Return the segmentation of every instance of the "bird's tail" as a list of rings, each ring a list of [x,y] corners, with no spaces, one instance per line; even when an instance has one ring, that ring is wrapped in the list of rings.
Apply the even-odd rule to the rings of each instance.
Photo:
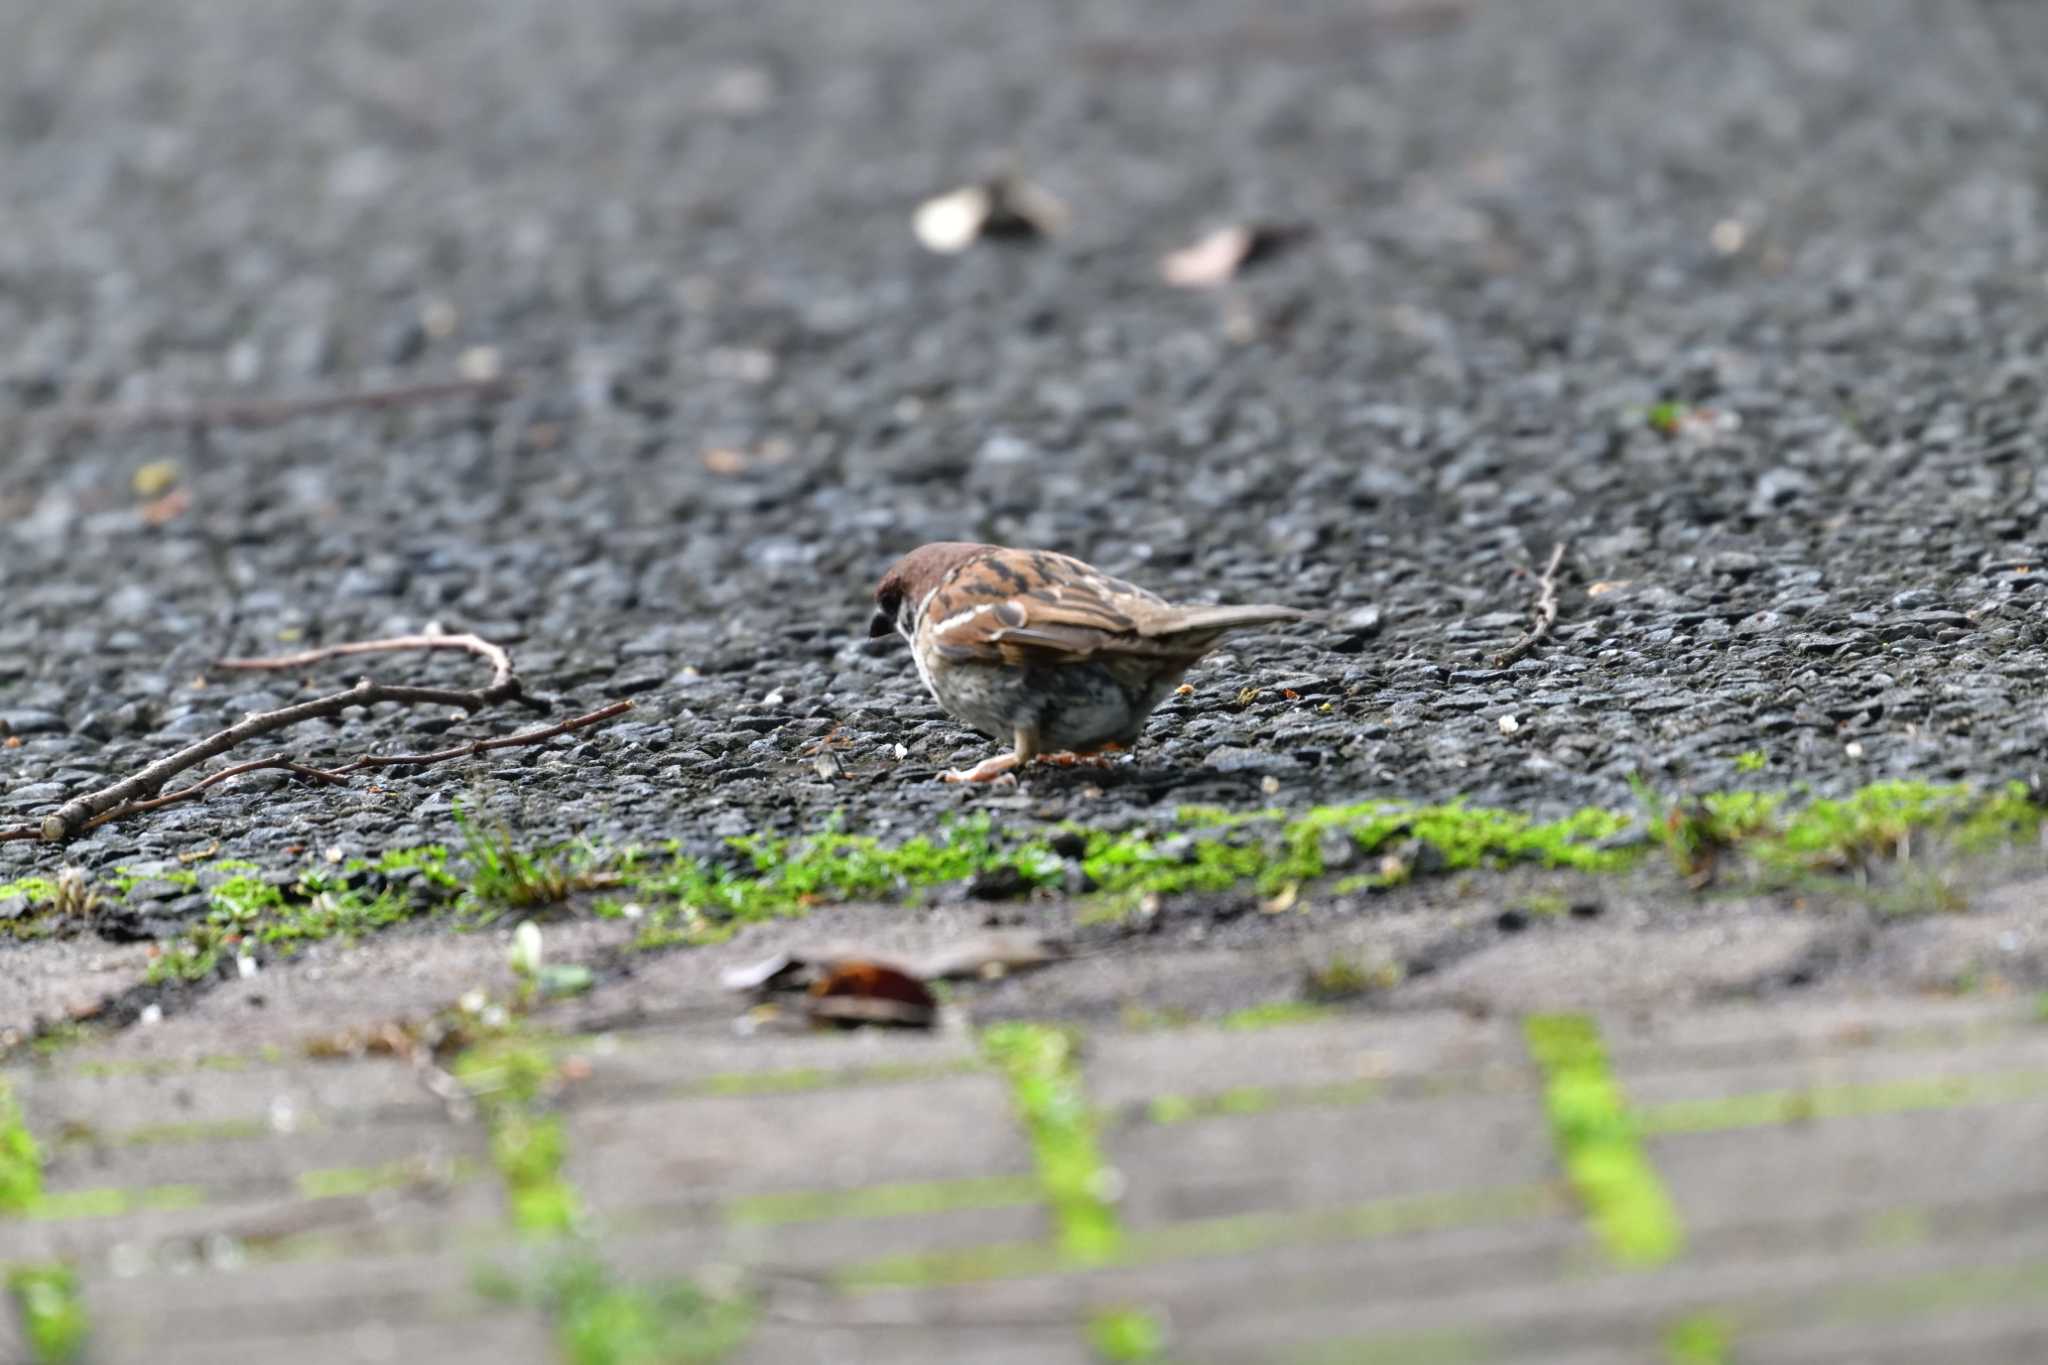
[[[1183,608],[1146,634],[1173,635],[1201,633],[1220,634],[1225,631],[1262,625],[1292,622],[1305,619],[1308,613],[1293,608],[1275,605],[1221,605]]]

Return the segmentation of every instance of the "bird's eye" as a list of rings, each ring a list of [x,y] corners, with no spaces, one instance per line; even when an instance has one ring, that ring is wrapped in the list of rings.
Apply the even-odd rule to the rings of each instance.
[[[878,594],[876,600],[876,611],[870,622],[870,638],[878,638],[892,633],[897,629],[899,611],[902,603],[903,595],[900,589],[890,588]]]

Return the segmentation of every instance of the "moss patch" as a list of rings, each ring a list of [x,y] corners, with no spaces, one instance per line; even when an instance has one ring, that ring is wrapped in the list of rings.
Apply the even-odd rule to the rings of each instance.
[[[1638,1132],[1647,1135],[1716,1132],[1846,1117],[1970,1107],[2038,1099],[2048,1095],[2048,1072],[2023,1071],[1972,1075],[1954,1075],[1863,1084],[1766,1091],[1709,1100],[1671,1102],[1636,1110],[1630,1119]]]
[[[745,1340],[751,1329],[751,1311],[742,1302],[710,1296],[686,1282],[649,1287],[621,1285],[601,1262],[581,1255],[559,1263],[547,1278],[546,1299],[557,1321],[557,1335],[565,1360],[572,1365],[706,1365],[724,1358]]]
[[[1088,1326],[1088,1341],[1097,1359],[1104,1362],[1144,1362],[1162,1359],[1166,1348],[1166,1334],[1163,1324],[1155,1315],[1136,1308],[1119,1307],[1098,1310],[1091,1315]]]
[[[1580,1014],[1534,1015],[1525,1022],[1526,1045],[1545,1076],[1545,1103],[1560,1158],[1606,1251],[1622,1266],[1655,1266],[1671,1260],[1680,1251],[1683,1238],[1677,1212],[1641,1145],[1634,1120],[1626,1108],[1620,1087],[1610,1070],[1596,1026],[1589,1017]]]
[[[1030,1134],[1042,1184],[1054,1217],[1061,1252],[1079,1263],[1098,1263],[1112,1260],[1121,1246],[1123,1231],[1112,1204],[1115,1176],[1101,1156],[1079,1071],[1076,1036],[1066,1030],[1031,1024],[1003,1024],[990,1028],[982,1037],[989,1058],[1010,1080],[1013,1101]]]
[[[492,1159],[503,1180],[514,1226],[531,1237],[563,1236],[577,1228],[581,1217],[579,1201],[563,1174],[566,1158],[566,1141],[560,1116],[539,1111],[538,1105],[556,1070],[546,1053],[524,1040],[492,1040],[469,1050],[460,1060],[455,1072],[482,1109],[489,1127]]]
[[[1121,917],[1151,896],[1253,890],[1283,908],[1309,883],[1327,883],[1340,895],[1389,888],[1423,875],[1525,864],[1595,873],[1625,869],[1660,842],[1687,877],[1705,878],[1724,856],[1738,855],[1769,883],[1868,868],[1907,850],[1922,831],[1969,853],[2038,837],[2045,809],[2018,783],[1987,792],[1967,786],[1888,780],[1842,798],[1799,802],[1782,793],[1727,792],[1671,803],[1641,787],[1642,810],[1588,808],[1550,822],[1495,808],[1376,801],[1289,814],[1183,807],[1177,828],[1116,833],[1075,829],[1006,834],[981,815],[896,844],[833,829],[800,838],[738,837],[710,856],[680,849],[607,851],[584,843],[522,848],[508,830],[463,822],[465,842],[456,852],[431,844],[337,864],[316,863],[281,878],[234,859],[192,868],[128,869],[108,881],[123,896],[145,878],[207,893],[207,916],[163,948],[149,970],[151,981],[197,981],[223,974],[243,954],[289,953],[305,942],[370,933],[430,913],[480,920],[603,892],[589,902],[596,915],[639,918],[643,948],[716,943],[742,925],[853,899],[916,901],[933,888],[999,874],[1027,891],[1061,884],[1073,859],[1098,892],[1083,920]],[[1385,985],[1374,973],[1345,969],[1332,976],[1331,996]],[[46,878],[24,878],[0,888],[43,904],[58,891]],[[1908,896],[1901,909],[1940,908],[1952,895]],[[7,921],[16,934],[49,932],[45,918]]]
[[[1725,1320],[1715,1315],[1703,1314],[1685,1318],[1672,1325],[1665,1334],[1665,1356],[1670,1365],[1727,1365],[1731,1358],[1731,1328]]]
[[[1335,1208],[1236,1215],[1182,1221],[1125,1232],[1109,1260],[1075,1258],[1053,1243],[1008,1243],[889,1258],[843,1268],[834,1278],[843,1288],[924,1287],[1112,1267],[1142,1267],[1196,1259],[1253,1255],[1273,1249],[1379,1239],[1466,1226],[1510,1223],[1560,1216],[1569,1210],[1569,1199],[1559,1186],[1538,1184],[1386,1199]]]
[[[24,1215],[34,1209],[42,1195],[42,1154],[32,1134],[28,1130],[5,1077],[0,1077],[0,1217]]]
[[[54,1264],[15,1267],[7,1273],[6,1283],[14,1302],[33,1365],[65,1365],[82,1358],[88,1334],[88,1320],[73,1272],[66,1266]]]
[[[986,816],[953,822],[936,838],[919,836],[892,846],[873,837],[830,831],[796,840],[746,836],[726,841],[731,857],[719,860],[685,854],[672,847],[663,858],[629,857],[623,879],[640,900],[653,902],[642,940],[650,946],[714,940],[731,924],[799,914],[817,906],[857,898],[914,898],[926,890],[1001,869],[1014,871],[1026,886],[1049,886],[1061,876],[1062,864],[1043,838],[1010,839],[999,836]]]

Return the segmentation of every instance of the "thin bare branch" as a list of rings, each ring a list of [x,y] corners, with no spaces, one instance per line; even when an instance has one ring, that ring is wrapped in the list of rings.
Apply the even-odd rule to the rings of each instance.
[[[1506,650],[1494,656],[1495,667],[1505,667],[1520,659],[1550,634],[1558,613],[1556,577],[1567,549],[1566,542],[1559,542],[1554,547],[1548,562],[1539,580],[1539,594],[1532,609],[1533,621],[1529,629]]]
[[[526,696],[505,649],[472,633],[449,635],[413,635],[347,643],[267,658],[236,658],[217,660],[216,667],[246,671],[300,668],[338,657],[411,650],[458,650],[476,655],[488,661],[493,671],[490,682],[478,689],[449,689],[384,685],[379,700],[411,705],[452,705],[471,711],[506,702],[514,702],[544,714],[552,709],[547,701]]]
[[[373,767],[431,762],[516,744],[534,743],[621,714],[631,703],[620,703],[544,730],[460,746],[432,755],[372,756],[335,770],[312,769],[285,759],[262,760],[209,776],[166,798],[158,795],[172,777],[257,737],[315,719],[340,716],[347,709],[387,703],[406,705],[450,705],[472,711],[512,701],[546,713],[552,706],[545,700],[526,696],[506,649],[472,634],[405,636],[335,645],[275,658],[222,660],[219,666],[241,670],[273,670],[303,667],[339,657],[407,650],[460,650],[485,660],[493,671],[489,683],[477,689],[426,688],[377,683],[365,677],[347,689],[271,711],[251,714],[237,723],[159,759],[123,779],[64,803],[37,826],[0,830],[0,842],[33,837],[56,843],[113,819],[192,797],[238,771],[280,767],[317,780],[339,780],[343,774]]]
[[[507,378],[429,382],[348,393],[316,395],[288,399],[228,401],[181,406],[81,408],[53,413],[49,420],[62,431],[132,430],[169,427],[270,426],[301,418],[358,410],[376,411],[464,398],[497,399],[509,395],[517,387]]]
[[[320,769],[281,756],[248,762],[218,771],[173,792],[148,799],[131,801],[98,814],[81,826],[81,832],[136,814],[195,798],[229,778],[260,770],[283,770],[308,780],[346,786],[347,775],[380,767],[431,764],[505,748],[531,745],[603,722],[633,709],[631,700],[624,700],[541,729],[485,739],[424,754],[364,755],[334,769]]]
[[[222,769],[173,792],[144,800],[137,800],[98,814],[84,824],[82,832],[130,815],[156,809],[198,797],[211,788],[231,778],[258,770],[284,770],[311,781],[345,785],[345,778],[335,773],[308,766],[291,759],[280,756],[266,759],[256,760]]]

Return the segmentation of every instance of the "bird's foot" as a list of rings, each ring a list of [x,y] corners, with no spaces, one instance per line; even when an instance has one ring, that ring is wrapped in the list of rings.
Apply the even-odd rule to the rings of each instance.
[[[1112,766],[1115,755],[1125,751],[1124,746],[1113,741],[1084,751],[1064,751],[1039,755],[1040,761],[1063,767],[1086,766],[1096,768],[1106,768]]]
[[[1016,781],[1014,770],[1019,760],[1015,753],[1006,753],[990,757],[970,769],[943,771],[938,775],[938,780],[948,783],[994,783],[1002,785],[1015,785]]]

